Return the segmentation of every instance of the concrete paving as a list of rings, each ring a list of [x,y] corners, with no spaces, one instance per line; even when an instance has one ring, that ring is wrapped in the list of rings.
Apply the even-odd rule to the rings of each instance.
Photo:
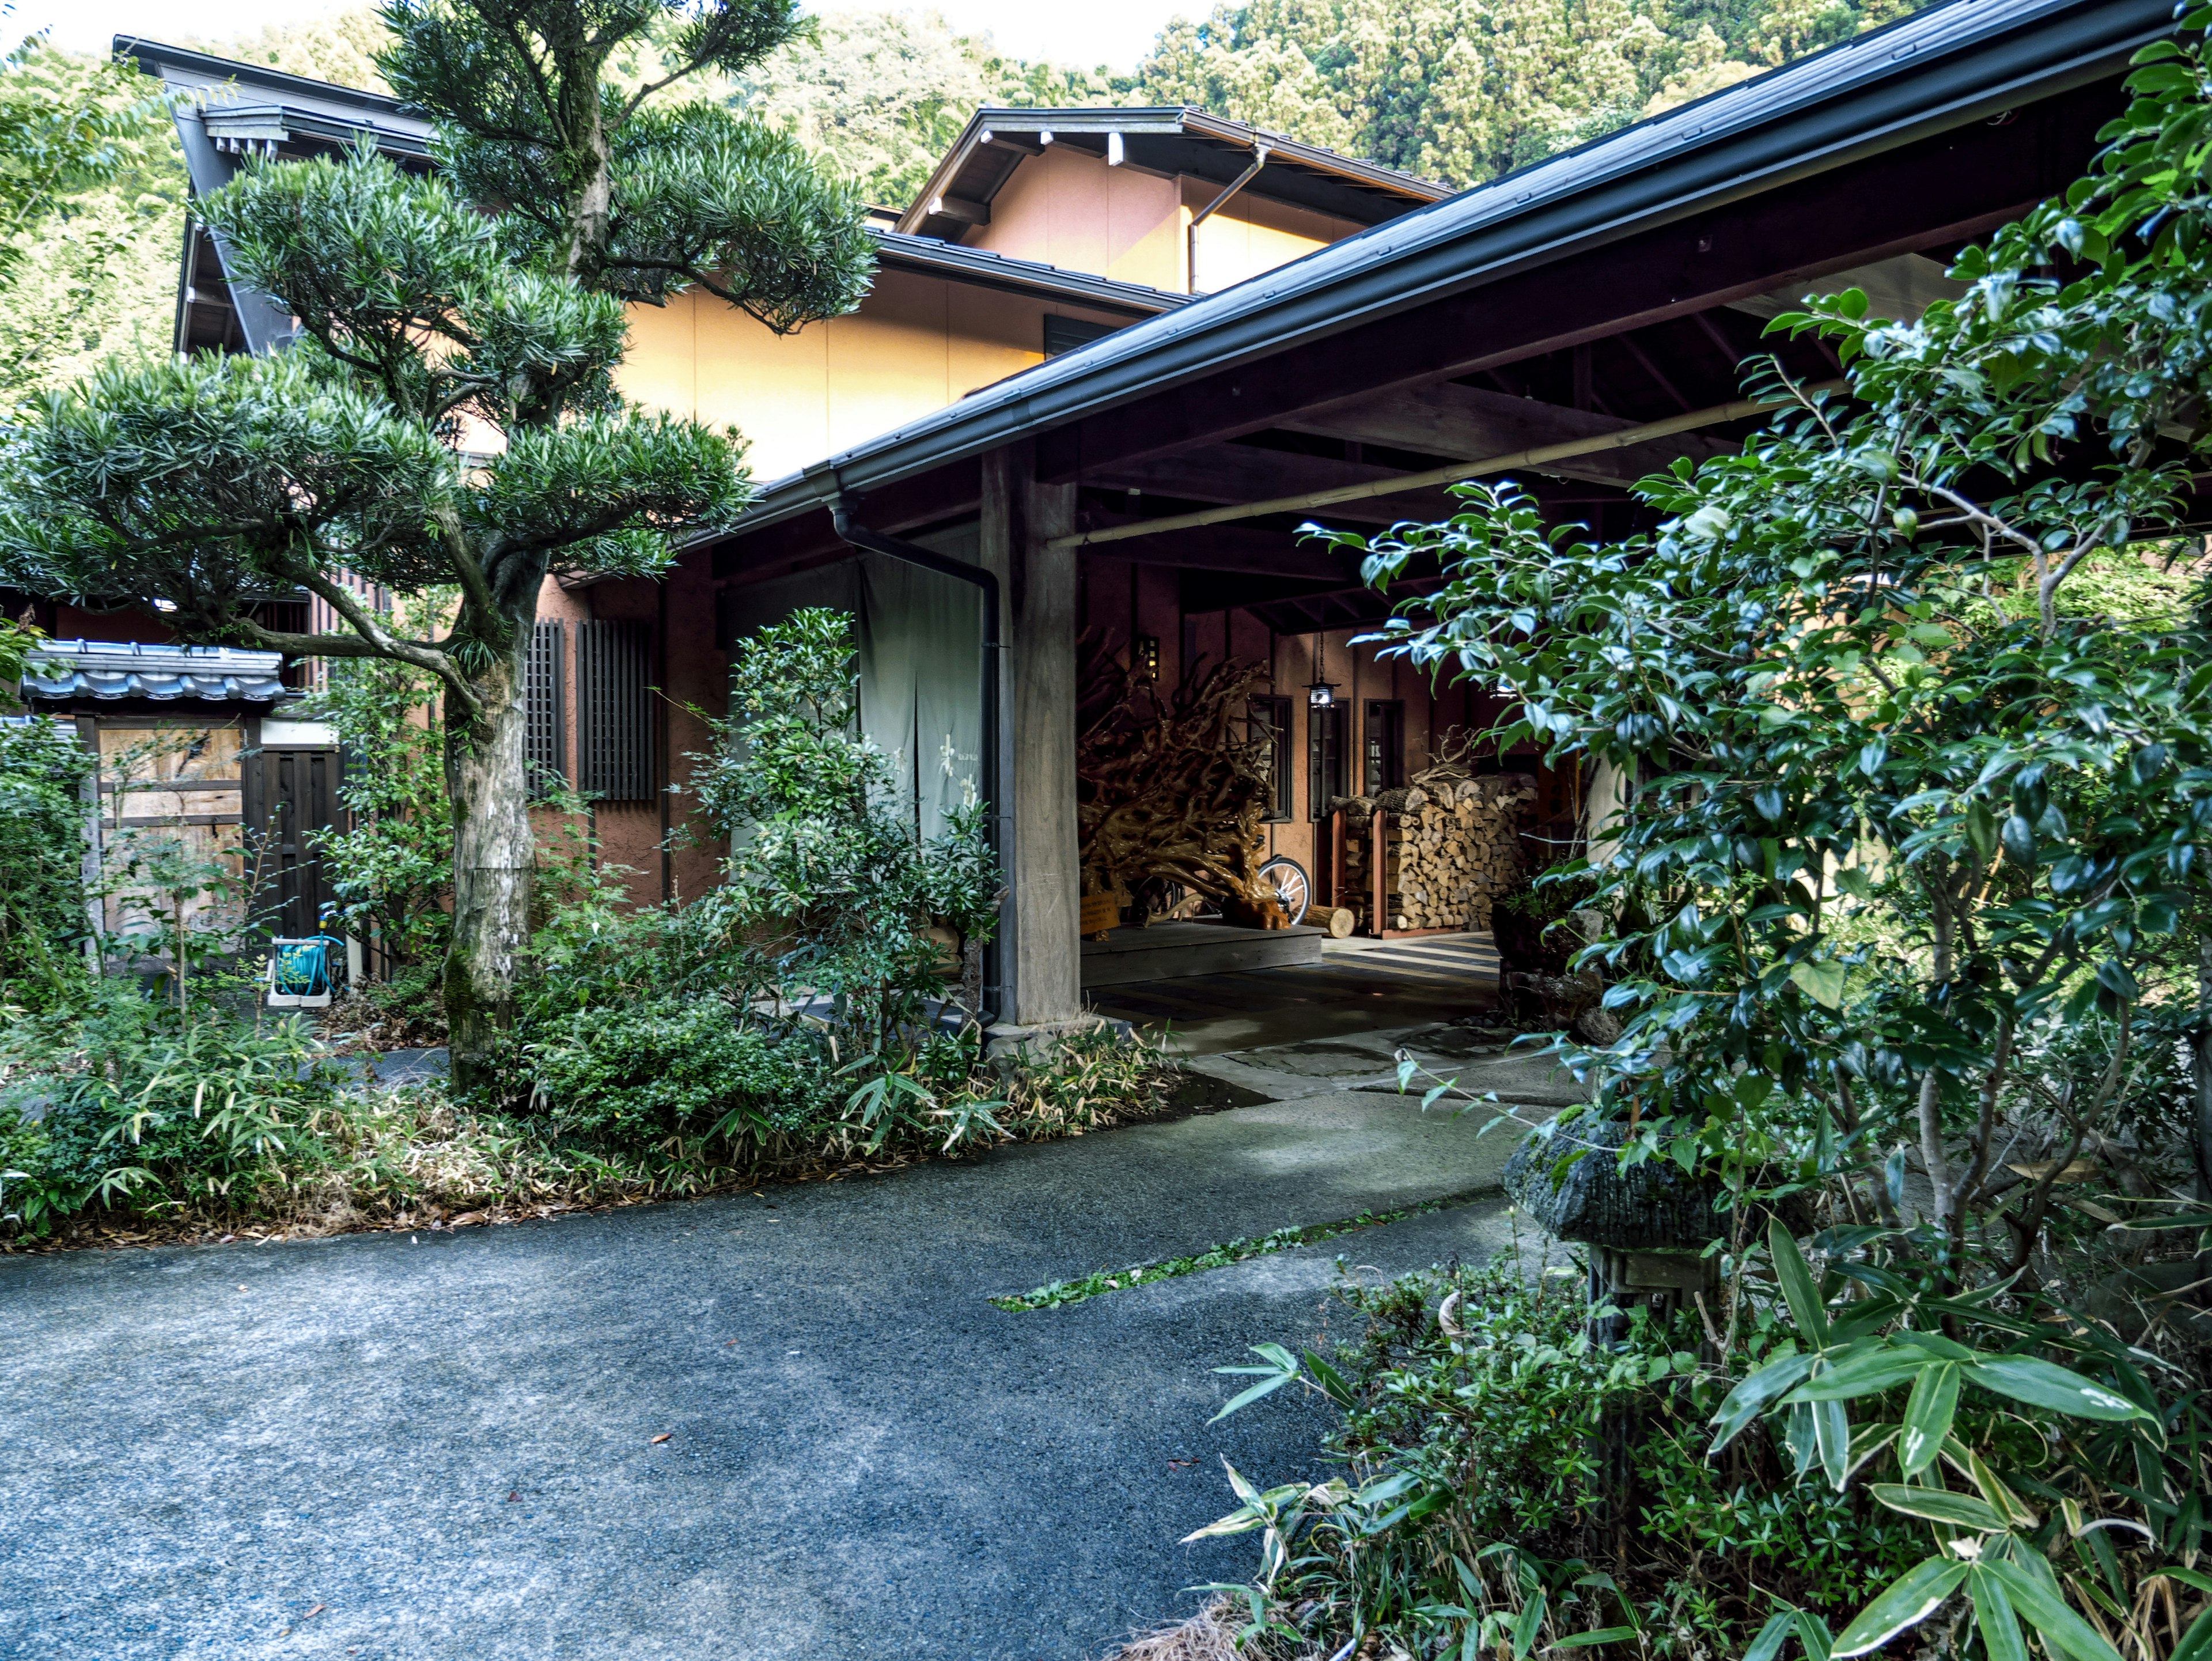
[[[1374,1275],[1510,1247],[1510,1220],[1491,1201],[1054,1311],[1002,1313],[989,1294],[1495,1183],[1511,1136],[1305,1070],[1328,1058],[1287,1045],[1251,1071],[1299,1085],[1297,1098],[857,1180],[486,1230],[0,1259],[10,1361],[0,1388],[0,1655],[91,1660],[315,1656],[379,1658],[1083,1658],[1195,1603],[1194,1583],[1244,1579],[1255,1561],[1249,1538],[1182,1548],[1179,1537],[1233,1506],[1219,1461],[1268,1482],[1318,1475],[1319,1407],[1287,1392],[1213,1427],[1205,1422],[1237,1383],[1211,1374],[1261,1341],[1306,1342],[1350,1317],[1328,1294],[1339,1253]]]

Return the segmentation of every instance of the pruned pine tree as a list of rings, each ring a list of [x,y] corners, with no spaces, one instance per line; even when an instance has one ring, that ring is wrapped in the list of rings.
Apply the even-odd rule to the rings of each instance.
[[[296,342],[281,355],[108,368],[48,401],[19,434],[0,485],[0,579],[45,593],[162,605],[182,638],[243,642],[309,656],[392,658],[430,672],[441,686],[454,835],[454,911],[443,982],[457,1082],[492,1086],[529,919],[532,867],[521,698],[525,658],[543,578],[557,566],[639,576],[666,569],[679,534],[728,521],[749,499],[739,436],[625,405],[611,379],[626,346],[625,304],[703,286],[781,332],[852,308],[868,283],[870,249],[850,193],[820,179],[798,146],[718,108],[650,106],[601,83],[608,54],[675,9],[647,0],[488,2],[479,6],[402,4],[387,15],[399,40],[385,65],[393,86],[441,119],[445,177],[413,179],[365,149],[344,160],[263,164],[198,207],[227,245],[234,279],[277,296],[300,319]],[[707,0],[685,7],[680,58],[661,87],[701,68],[742,68],[790,35],[794,15],[786,0]],[[365,601],[354,579],[408,594],[450,584],[460,602],[442,636],[408,637]],[[260,599],[303,588],[323,599],[343,626],[313,636],[270,630],[252,616]]]

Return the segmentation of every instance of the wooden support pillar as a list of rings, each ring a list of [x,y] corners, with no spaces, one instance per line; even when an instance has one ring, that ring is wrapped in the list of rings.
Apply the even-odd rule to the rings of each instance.
[[[980,554],[1001,584],[1003,659],[1000,781],[1001,849],[1011,891],[1000,952],[1001,1025],[1028,1028],[1074,1020],[1081,1016],[1079,861],[1075,769],[1077,551],[1046,545],[1074,530],[1075,487],[1036,484],[1031,446],[1020,442],[982,457]]]

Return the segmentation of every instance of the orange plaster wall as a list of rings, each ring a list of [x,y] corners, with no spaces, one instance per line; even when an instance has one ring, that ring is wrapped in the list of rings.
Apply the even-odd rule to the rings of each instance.
[[[1196,290],[1214,293],[1300,258],[1364,228],[1354,222],[1246,193],[1237,197],[1197,228]],[[1182,181],[1182,204],[1188,213],[1200,210],[1218,194],[1218,187],[1207,181],[1187,179]]]
[[[1101,157],[1063,146],[1054,146],[1021,164],[992,201],[990,224],[973,229],[963,240],[965,246],[1176,292],[1186,291],[1182,226],[1176,181],[1127,167],[1109,167]]]
[[[715,297],[694,292],[660,307],[632,307],[630,349],[616,377],[622,392],[647,406],[738,429],[749,442],[747,463],[758,481],[776,478],[957,401],[969,392],[1042,361],[1043,317],[1054,314],[1121,325],[1125,317],[910,272],[885,270],[857,312],[781,336]]]

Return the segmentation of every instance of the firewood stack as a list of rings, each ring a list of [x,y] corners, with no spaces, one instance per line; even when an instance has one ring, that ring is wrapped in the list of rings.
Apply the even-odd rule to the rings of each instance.
[[[1522,867],[1516,823],[1538,794],[1534,778],[1522,773],[1456,779],[1431,777],[1427,782],[1368,797],[1339,799],[1346,818],[1346,869],[1338,885],[1339,902],[1355,910],[1362,929],[1376,933],[1372,917],[1371,826],[1376,809],[1383,810],[1386,907],[1382,927],[1392,929],[1488,929],[1493,901],[1513,885]]]

